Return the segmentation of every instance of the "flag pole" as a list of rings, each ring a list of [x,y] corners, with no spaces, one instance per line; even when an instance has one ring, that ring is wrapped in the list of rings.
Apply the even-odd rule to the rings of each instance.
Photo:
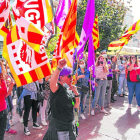
[[[89,97],[89,118],[90,116],[90,109],[91,97],[91,66],[90,68],[90,84]]]

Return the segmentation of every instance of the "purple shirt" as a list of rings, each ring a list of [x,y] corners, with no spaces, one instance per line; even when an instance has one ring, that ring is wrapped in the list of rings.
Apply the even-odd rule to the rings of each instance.
[[[106,76],[108,77],[113,77],[112,70],[113,69],[109,69],[109,75]],[[109,65],[111,65],[111,61],[109,59],[107,63]]]

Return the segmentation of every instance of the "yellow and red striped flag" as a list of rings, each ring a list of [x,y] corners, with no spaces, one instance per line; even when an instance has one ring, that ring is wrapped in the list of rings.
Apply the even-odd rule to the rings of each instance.
[[[46,54],[45,50],[43,46],[40,46],[39,54],[35,51],[22,40],[21,40],[19,35],[18,33],[18,29],[15,24],[15,26],[12,29],[8,34],[4,42],[5,43],[3,50],[3,56],[7,61],[10,68],[10,70],[16,83],[17,87],[25,85],[33,82],[43,78],[49,75],[51,75],[51,67]]]
[[[140,30],[140,20],[139,20],[131,26],[126,32],[125,30],[125,34],[124,34],[119,38],[115,41],[111,42],[108,47],[108,50],[118,50],[122,48],[125,44],[127,44],[130,39],[130,38],[133,34],[137,33],[138,30]]]
[[[72,67],[73,63],[74,46],[75,42],[76,26],[77,10],[77,0],[73,0],[68,13],[62,29],[61,31],[62,35],[62,39],[61,54],[61,58],[65,58],[67,61],[67,65],[70,67]]]
[[[92,34],[94,47],[94,50],[98,49],[100,44],[99,43],[99,28],[98,21],[98,17],[96,14],[96,16],[93,27]]]

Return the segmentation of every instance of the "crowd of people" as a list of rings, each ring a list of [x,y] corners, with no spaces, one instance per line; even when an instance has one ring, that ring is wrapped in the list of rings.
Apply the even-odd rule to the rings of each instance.
[[[86,107],[86,99],[92,94],[92,104],[91,115],[95,116],[96,108],[100,108],[100,111],[105,114],[109,114],[105,109],[105,105],[110,109],[112,108],[111,103],[115,103],[117,101],[113,96],[118,92],[119,97],[128,96],[128,107],[130,110],[131,106],[133,97],[135,94],[138,107],[138,111],[140,111],[140,65],[138,61],[138,57],[134,55],[130,56],[108,56],[104,51],[96,58],[95,69],[95,74],[92,69],[87,69],[87,65],[88,61],[86,56],[82,59],[75,61],[74,65],[72,69],[66,66],[66,60],[64,59],[59,60],[58,65],[56,69],[53,74],[35,82],[22,86],[17,88],[9,68],[6,64],[4,68],[4,62],[0,60],[0,140],[4,140],[4,134],[8,133],[12,135],[17,133],[17,130],[10,129],[13,125],[12,118],[13,106],[12,101],[16,96],[17,100],[16,111],[19,115],[19,122],[23,123],[25,135],[31,135],[28,125],[30,111],[32,110],[33,129],[42,129],[41,125],[37,123],[37,117],[40,113],[41,117],[41,123],[43,126],[48,125],[47,120],[50,117],[48,129],[43,139],[44,140],[75,140],[78,134],[77,130],[78,122],[79,118],[86,119],[84,112]],[[38,91],[42,92],[47,96],[42,102],[38,101]],[[92,85],[92,90],[89,89],[91,83]],[[126,91],[126,87],[128,87],[128,94]]]

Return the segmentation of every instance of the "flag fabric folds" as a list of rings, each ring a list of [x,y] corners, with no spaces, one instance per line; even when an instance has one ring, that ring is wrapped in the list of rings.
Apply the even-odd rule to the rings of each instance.
[[[30,0],[15,0],[13,4],[13,11],[15,19],[17,20],[17,19],[19,15],[26,18],[28,20],[33,23],[39,28],[41,29],[45,24],[51,22],[53,18],[53,13],[51,5],[50,0],[34,0],[36,1]]]
[[[95,56],[93,42],[92,36],[93,35],[89,36],[89,40],[88,51],[88,63],[87,68],[90,69],[91,67],[92,71],[94,77],[95,67]]]
[[[92,34],[94,46],[94,50],[98,49],[100,44],[99,43],[99,27],[98,22],[98,18],[97,14],[93,25],[93,27]]]
[[[57,26],[61,29],[62,29],[64,23],[69,10],[71,4],[71,0],[60,0],[59,3],[55,16],[55,22]]]
[[[10,68],[10,70],[16,83],[17,87],[36,81],[45,77],[51,74],[51,67],[46,54],[45,50],[43,46],[40,47],[39,53],[38,53],[35,51],[28,45],[22,40],[21,41],[16,24],[8,34],[6,40],[5,39],[6,44],[3,49],[3,56],[7,61]]]
[[[64,23],[63,27],[61,31],[62,35],[62,39],[61,54],[61,58],[65,58],[67,61],[67,65],[70,67],[72,67],[73,63],[74,46],[75,39],[76,27],[77,9],[77,0],[73,0],[70,8]]]
[[[124,34],[119,38],[115,41],[111,42],[108,47],[108,50],[118,50],[122,48],[125,44],[127,44],[130,39],[130,38],[133,34],[137,33],[138,30],[140,30],[140,20],[139,20],[131,26],[126,32],[125,30],[125,34]]]
[[[42,40],[44,35],[43,31],[35,26],[34,24],[27,20],[23,17],[21,17],[16,20],[16,24],[18,28],[19,32],[19,34],[22,40],[26,43],[32,48],[36,51],[39,52],[40,48],[41,43],[42,45]]]
[[[10,11],[10,0],[2,0],[4,1],[0,1],[0,30],[6,21],[9,15]]]
[[[95,9],[95,5],[94,0],[88,0],[88,2],[85,16],[84,20],[81,34],[80,39],[79,46],[77,48],[77,55],[80,56],[78,55],[84,52],[84,48],[85,44],[92,32],[93,25],[94,19]]]

